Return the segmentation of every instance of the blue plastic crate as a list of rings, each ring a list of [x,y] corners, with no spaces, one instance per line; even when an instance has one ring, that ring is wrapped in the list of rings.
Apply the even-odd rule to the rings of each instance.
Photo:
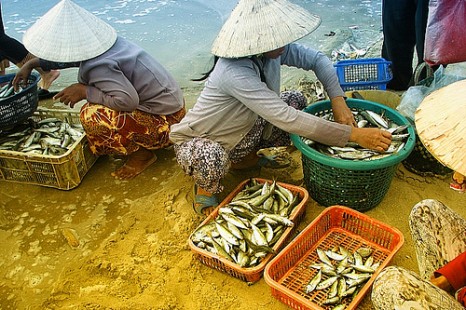
[[[336,69],[340,84],[344,91],[353,90],[362,90],[366,89],[381,90],[385,90],[387,84],[392,78],[392,74],[390,66],[391,62],[386,60],[383,58],[365,58],[363,59],[345,60],[339,61],[334,65]]]

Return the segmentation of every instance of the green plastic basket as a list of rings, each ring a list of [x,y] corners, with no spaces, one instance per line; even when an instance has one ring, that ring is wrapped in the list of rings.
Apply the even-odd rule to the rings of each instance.
[[[341,205],[347,206],[359,211],[366,211],[378,205],[383,199],[389,188],[398,164],[406,158],[414,148],[415,142],[415,132],[409,121],[396,111],[384,105],[366,100],[352,99],[347,99],[347,104],[353,111],[364,110],[369,110],[379,113],[385,110],[385,116],[399,125],[408,125],[409,136],[404,147],[396,153],[384,158],[367,161],[352,161],[330,157],[317,151],[305,144],[298,135],[292,134],[291,139],[296,147],[302,154],[304,181],[306,187],[311,197],[320,204],[324,206]],[[303,110],[318,117],[331,112],[331,105],[330,100],[316,102]]]

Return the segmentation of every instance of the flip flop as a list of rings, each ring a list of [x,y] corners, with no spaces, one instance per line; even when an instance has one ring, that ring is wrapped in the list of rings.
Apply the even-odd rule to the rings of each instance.
[[[257,156],[259,156],[258,165],[262,167],[273,169],[284,168],[289,166],[291,162],[289,153],[282,151],[278,151],[262,149],[257,152]]]
[[[39,88],[38,91],[38,96],[39,100],[49,99],[58,94],[58,91],[49,92],[49,91],[45,89]]]
[[[208,196],[206,195],[201,195],[197,194],[197,186],[198,185],[194,184],[193,189],[193,194],[194,198],[193,207],[194,211],[199,215],[204,216],[209,216],[204,211],[207,209],[214,207],[217,207],[219,203],[217,195]]]

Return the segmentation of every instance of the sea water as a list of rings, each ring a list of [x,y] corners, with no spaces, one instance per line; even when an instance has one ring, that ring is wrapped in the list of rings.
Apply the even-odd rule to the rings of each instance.
[[[223,23],[236,5],[237,0],[73,0],[76,4],[91,12],[114,27],[119,35],[143,47],[169,70],[175,77],[183,88],[197,87],[199,83],[192,82],[191,78],[197,78],[211,66],[212,57],[210,50],[212,44]],[[333,50],[340,48],[346,41],[351,41],[352,45],[365,50],[381,38],[381,0],[290,0],[293,2],[320,16],[323,21],[318,29],[299,41],[309,46],[323,51],[330,56]],[[8,35],[21,41],[25,31],[50,9],[60,1],[56,0],[3,0],[2,5],[2,13],[5,30]],[[61,78],[68,76],[71,81],[75,78],[75,72],[62,72]],[[345,32],[338,40],[334,40],[332,33],[340,30]]]

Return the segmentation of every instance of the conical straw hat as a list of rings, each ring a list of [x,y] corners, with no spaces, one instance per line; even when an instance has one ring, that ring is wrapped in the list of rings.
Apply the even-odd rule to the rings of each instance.
[[[93,58],[105,52],[115,43],[117,36],[115,29],[91,13],[80,7],[69,0],[63,0],[51,9],[32,26],[27,30],[23,38],[23,42],[28,51],[39,57],[50,61],[63,62],[72,62],[81,61]]]
[[[418,135],[423,144],[430,153],[439,161],[446,166],[466,176],[466,92],[466,80],[462,80],[446,86],[429,94],[421,103],[415,113],[415,122]]]
[[[255,55],[277,49],[297,40],[307,35],[313,31],[319,26],[321,21],[319,16],[310,13],[300,6],[291,3],[285,0],[240,0],[228,19],[223,26],[213,44],[212,53],[217,56],[228,58],[236,58]]]

